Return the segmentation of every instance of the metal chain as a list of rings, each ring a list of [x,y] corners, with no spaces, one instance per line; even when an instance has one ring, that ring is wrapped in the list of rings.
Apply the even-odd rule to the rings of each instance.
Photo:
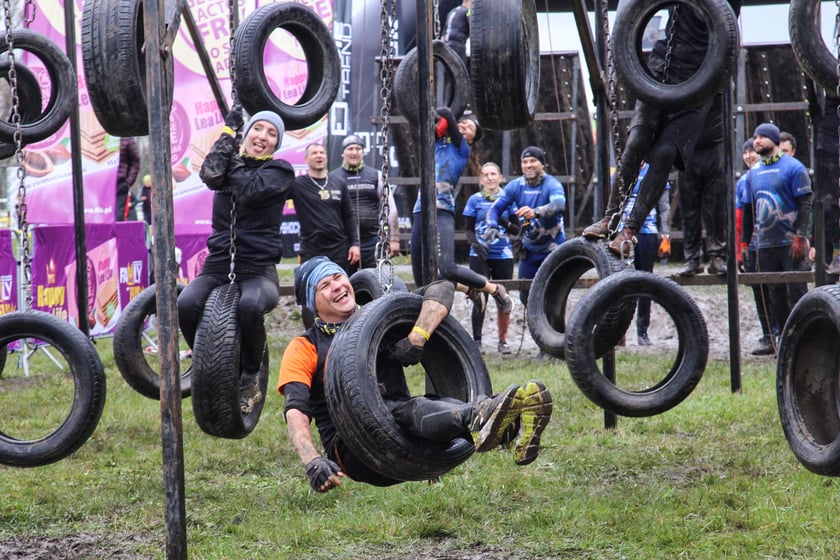
[[[674,6],[674,7],[670,17],[670,30],[666,29],[668,36],[665,58],[665,66],[664,70],[663,83],[668,83],[669,73],[673,51],[673,43],[675,34],[674,31],[678,19],[679,9],[679,4]]]
[[[441,38],[441,26],[440,15],[439,0],[433,0],[433,38]]]
[[[377,263],[378,276],[386,292],[393,286],[394,278],[394,266],[390,259],[390,226],[389,222],[390,208],[389,204],[390,194],[390,185],[389,181],[390,169],[389,161],[390,153],[390,121],[394,74],[393,65],[395,53],[393,30],[396,19],[396,0],[381,0],[381,40],[380,95],[382,104],[380,111],[381,120],[380,137],[382,162],[381,167],[381,178],[383,185],[380,197],[379,228],[377,245],[375,251]]]
[[[236,27],[235,22],[235,16],[238,12],[238,0],[229,0],[228,6],[229,12],[229,16],[228,20],[229,26],[229,74],[231,86],[231,110],[237,107],[237,97],[235,83],[236,74],[233,44]],[[231,283],[234,283],[236,278],[235,270],[236,256],[237,226],[237,206],[235,193],[231,191],[230,194],[231,199],[230,222],[230,241],[229,245],[230,263],[230,271],[228,277]],[[235,131],[236,136],[239,136],[239,131]]]
[[[14,35],[11,16],[12,9],[10,0],[3,0],[3,6],[5,14],[5,23],[8,52],[9,70],[8,74],[10,87],[12,108],[11,119],[15,129],[13,138],[17,168],[16,173],[18,184],[18,189],[16,209],[20,233],[21,255],[21,260],[23,264],[23,284],[25,309],[31,309],[32,305],[31,274],[31,256],[27,216],[26,189],[25,184],[26,170],[23,164],[23,144],[22,140],[20,103],[14,51]],[[26,4],[27,8],[33,2],[29,1]],[[34,18],[34,8],[32,14]]]

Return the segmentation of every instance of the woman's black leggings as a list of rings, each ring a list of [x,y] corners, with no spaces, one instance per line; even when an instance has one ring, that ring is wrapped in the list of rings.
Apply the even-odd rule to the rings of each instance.
[[[454,283],[460,283],[475,289],[481,289],[486,285],[487,279],[466,267],[455,265],[454,252],[454,222],[454,214],[445,210],[437,209],[437,227],[439,243],[438,252],[438,264],[439,276]],[[411,246],[411,253],[412,269],[416,286],[422,285],[422,261],[421,242],[423,223],[420,213],[414,213],[414,221],[412,225]]]

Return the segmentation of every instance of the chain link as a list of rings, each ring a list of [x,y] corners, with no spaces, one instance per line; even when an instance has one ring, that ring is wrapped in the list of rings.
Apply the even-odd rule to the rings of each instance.
[[[381,30],[380,72],[381,122],[380,136],[381,152],[381,179],[383,184],[381,189],[380,202],[378,242],[375,249],[379,279],[386,292],[393,286],[394,276],[394,267],[390,259],[390,226],[389,222],[390,208],[390,184],[389,180],[390,170],[389,160],[390,154],[390,121],[394,74],[393,65],[396,52],[394,44],[394,23],[396,19],[396,0],[381,0],[380,26]],[[388,274],[383,279],[383,272]]]
[[[23,15],[24,13],[23,22],[23,26],[28,29],[34,21],[36,16],[37,5],[34,0],[26,0],[24,6]]]
[[[663,83],[667,83],[669,78],[669,73],[673,51],[673,44],[675,33],[674,31],[677,23],[679,11],[679,4],[673,6],[673,10],[670,16],[670,29],[665,30],[668,34],[667,44],[665,56],[665,65],[663,79]]]
[[[238,103],[236,91],[236,76],[235,61],[233,45],[236,28],[235,22],[238,11],[238,4],[237,0],[229,0],[228,6],[229,12],[229,16],[228,20],[229,26],[229,74],[231,86],[231,110],[235,109]],[[230,263],[230,271],[228,277],[231,283],[235,282],[236,276],[235,272],[236,254],[237,228],[237,211],[236,196],[232,189],[230,193],[231,200],[230,223],[230,241],[229,245]],[[239,134],[237,130],[235,133],[238,138]]]
[[[439,0],[433,0],[433,38],[442,38],[441,33],[442,33],[441,26],[440,13]]]

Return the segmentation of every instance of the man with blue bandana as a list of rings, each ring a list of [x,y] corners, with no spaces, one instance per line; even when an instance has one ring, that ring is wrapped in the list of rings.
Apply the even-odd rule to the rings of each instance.
[[[388,486],[402,482],[379,474],[356,457],[338,433],[326,403],[324,391],[324,368],[329,348],[335,334],[357,309],[353,288],[344,270],[324,257],[314,257],[295,270],[295,292],[298,303],[311,308],[316,316],[314,324],[302,335],[292,340],[285,351],[280,368],[278,390],[285,398],[285,413],[290,441],[304,465],[311,487],[318,492],[326,492],[340,486],[345,475],[355,480],[378,486]],[[538,456],[540,435],[549,421],[552,408],[551,395],[542,383],[530,380],[523,388],[514,383],[495,396],[479,396],[473,403],[451,399],[409,395],[402,366],[419,362],[425,343],[448,314],[454,295],[454,287],[450,282],[438,281],[418,290],[423,296],[421,311],[409,336],[399,342],[379,367],[378,380],[386,389],[382,400],[398,424],[408,433],[431,442],[445,442],[459,437],[474,438],[476,451],[489,451],[500,443],[503,433],[518,417],[520,421],[519,438],[513,453],[518,464],[529,464]],[[321,454],[315,447],[310,424],[314,418],[325,453]]]

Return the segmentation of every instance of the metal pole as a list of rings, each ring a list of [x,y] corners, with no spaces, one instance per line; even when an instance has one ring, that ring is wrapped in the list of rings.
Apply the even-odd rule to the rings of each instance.
[[[729,328],[730,372],[731,392],[741,392],[739,306],[738,280],[736,267],[737,263],[737,247],[734,214],[735,182],[733,169],[734,161],[733,152],[732,87],[731,83],[727,83],[723,91],[722,103],[723,123],[724,180],[726,185],[725,196],[725,212],[727,232],[726,248],[728,256],[727,263],[727,292]]]
[[[144,23],[146,38],[147,97],[149,108],[149,132],[151,147],[153,185],[152,196],[155,276],[159,346],[159,364],[161,376],[161,392],[160,396],[167,558],[172,560],[187,558],[185,495],[184,490],[184,468],[180,384],[178,353],[176,297],[176,267],[174,259],[174,218],[173,214],[169,109],[164,93],[174,77],[164,61],[172,55],[171,43],[164,41],[165,0],[158,0],[144,3]]]
[[[90,312],[88,308],[88,289],[87,266],[80,265],[87,262],[86,235],[84,207],[84,191],[82,166],[80,156],[71,158],[76,261],[79,264],[76,269],[77,304],[80,330],[88,337],[90,333],[89,325],[87,319]],[[64,2],[66,49],[67,55],[77,76],[78,74],[77,55],[75,29],[75,7],[74,2]],[[71,108],[70,119],[70,142],[72,154],[81,154],[80,126],[79,109],[78,103],[74,103]]]
[[[421,218],[423,222],[422,240],[422,266],[421,283],[426,286],[437,277],[436,198],[434,167],[434,146],[432,108],[432,94],[434,90],[434,78],[431,72],[432,64],[431,38],[432,32],[432,3],[424,0],[416,0],[417,22],[417,36],[419,109],[419,164],[420,176],[419,195],[421,202]]]

